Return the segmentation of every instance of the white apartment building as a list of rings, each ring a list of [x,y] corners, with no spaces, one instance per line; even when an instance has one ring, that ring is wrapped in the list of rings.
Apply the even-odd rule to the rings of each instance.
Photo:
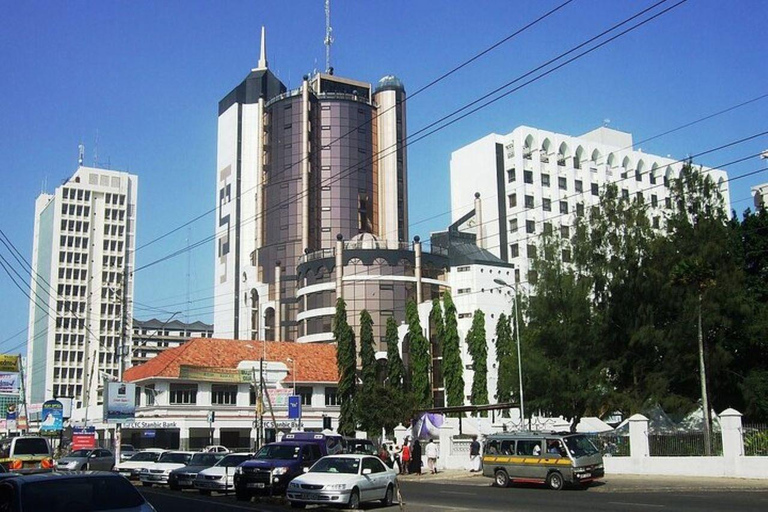
[[[456,221],[473,209],[482,213],[474,226],[480,245],[501,259],[514,264],[514,283],[525,283],[539,237],[547,229],[569,237],[574,220],[599,203],[599,194],[608,183],[615,183],[625,199],[641,197],[649,207],[648,213],[655,228],[664,229],[664,213],[672,205],[669,193],[669,179],[678,176],[684,162],[646,153],[634,146],[631,134],[605,127],[575,137],[521,125],[507,135],[490,134],[452,153],[451,162],[451,196],[452,220]],[[730,212],[730,199],[726,171],[704,167],[703,171],[719,184],[726,209]],[[472,194],[479,194],[477,201]]]
[[[163,321],[154,318],[144,321],[133,318],[132,352],[130,366],[135,366],[143,363],[155,357],[165,350],[180,346],[193,338],[209,338],[213,336],[213,325],[198,321],[188,323],[177,320]]]
[[[122,318],[132,318],[133,278],[138,177],[129,173],[80,166],[71,178],[55,189],[53,194],[43,193],[36,199],[31,283],[32,295],[29,308],[29,335],[27,349],[27,399],[29,403],[41,403],[48,399],[60,397],[73,397],[73,408],[80,408],[86,403],[93,407],[101,402],[102,373],[118,375],[118,348],[123,331]],[[130,328],[126,332],[127,342],[130,347]],[[124,314],[122,308],[125,303],[128,310]]]
[[[751,189],[753,196],[755,209],[758,210],[764,208],[768,205],[768,183],[764,183],[756,186]]]

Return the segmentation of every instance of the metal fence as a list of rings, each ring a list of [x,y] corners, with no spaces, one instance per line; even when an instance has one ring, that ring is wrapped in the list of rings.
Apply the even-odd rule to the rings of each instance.
[[[705,444],[703,432],[674,432],[670,433],[665,433],[649,434],[648,437],[650,456],[705,456]],[[711,436],[711,456],[722,456],[722,435],[718,432],[713,432]]]
[[[615,456],[619,457],[626,456],[630,456],[630,444],[628,435],[621,435],[614,432],[608,432],[604,433],[585,434],[601,452],[603,456]]]
[[[744,454],[747,456],[768,456],[768,425],[764,424],[746,424],[742,428],[744,448]]]

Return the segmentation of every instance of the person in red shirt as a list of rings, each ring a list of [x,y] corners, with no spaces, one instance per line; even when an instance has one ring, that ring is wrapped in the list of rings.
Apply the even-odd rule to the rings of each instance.
[[[403,445],[401,456],[402,463],[401,468],[401,474],[407,474],[409,465],[410,464],[411,456],[409,444],[409,440],[406,438]]]

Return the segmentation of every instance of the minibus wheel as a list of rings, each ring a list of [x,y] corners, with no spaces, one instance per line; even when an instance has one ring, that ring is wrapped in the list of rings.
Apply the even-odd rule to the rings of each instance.
[[[506,471],[501,469],[495,471],[494,478],[494,483],[499,487],[507,487],[510,481],[509,477]]]
[[[546,482],[549,488],[553,490],[561,490],[564,485],[564,481],[562,475],[556,471],[551,471],[547,477]]]

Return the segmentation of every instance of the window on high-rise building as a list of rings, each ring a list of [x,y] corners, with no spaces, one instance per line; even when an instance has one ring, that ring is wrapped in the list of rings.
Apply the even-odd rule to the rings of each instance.
[[[549,187],[550,185],[550,175],[545,173],[542,173],[541,177],[542,185],[543,186]]]
[[[637,182],[641,182],[642,180],[642,175],[640,171],[636,169],[635,172],[635,179]]]
[[[592,183],[591,186],[591,194],[594,196],[599,196],[599,185],[596,183]]]
[[[672,207],[671,197],[666,197],[665,200],[665,206],[667,209],[671,209]]]
[[[653,228],[658,229],[660,228],[660,219],[658,216],[654,216],[652,222],[652,224]]]
[[[570,250],[564,248],[561,252],[562,261],[565,262],[570,262],[571,260],[571,254]]]
[[[514,258],[519,256],[519,244],[515,243],[510,245],[510,258]]]
[[[576,206],[576,213],[578,217],[583,217],[584,215],[584,204],[582,203],[577,203]]]
[[[533,172],[531,171],[524,171],[524,182],[528,184],[533,184]]]
[[[548,212],[551,211],[551,199],[547,198],[543,198],[542,200],[542,204],[543,210]]]
[[[544,222],[543,225],[543,233],[546,235],[551,235],[553,231],[553,226],[551,222]]]
[[[515,168],[512,168],[507,170],[507,183],[511,183],[516,181],[516,172]]]
[[[583,192],[583,182],[580,180],[575,180],[575,191],[580,193]]]
[[[527,245],[527,254],[528,258],[533,259],[535,259],[537,255],[537,249],[536,245],[532,244],[528,244],[530,245]]]
[[[627,200],[629,200],[629,190],[627,189],[622,189],[621,193],[622,199]]]
[[[561,238],[567,239],[570,237],[570,233],[569,226],[565,225],[560,225],[560,230]]]
[[[516,218],[512,218],[514,219],[509,219],[508,224],[509,222],[509,231],[512,232],[517,232],[518,228],[518,219]]]
[[[535,231],[535,221],[531,220],[527,220],[526,223],[526,232],[529,233],[534,233]]]
[[[559,203],[560,213],[562,214],[566,214],[569,212],[568,203],[567,201],[560,201]]]
[[[638,202],[642,203],[644,201],[644,197],[642,192],[637,192],[636,194],[636,198]]]
[[[653,194],[651,196],[651,203],[653,207],[657,207],[658,205],[658,199],[657,195]]]
[[[534,208],[534,197],[530,195],[525,195],[525,208],[530,209]]]
[[[514,193],[508,195],[508,202],[509,208],[515,208],[517,205],[517,201],[516,194]]]
[[[558,180],[558,185],[559,189],[563,190],[567,190],[567,181],[565,177],[559,177]]]

